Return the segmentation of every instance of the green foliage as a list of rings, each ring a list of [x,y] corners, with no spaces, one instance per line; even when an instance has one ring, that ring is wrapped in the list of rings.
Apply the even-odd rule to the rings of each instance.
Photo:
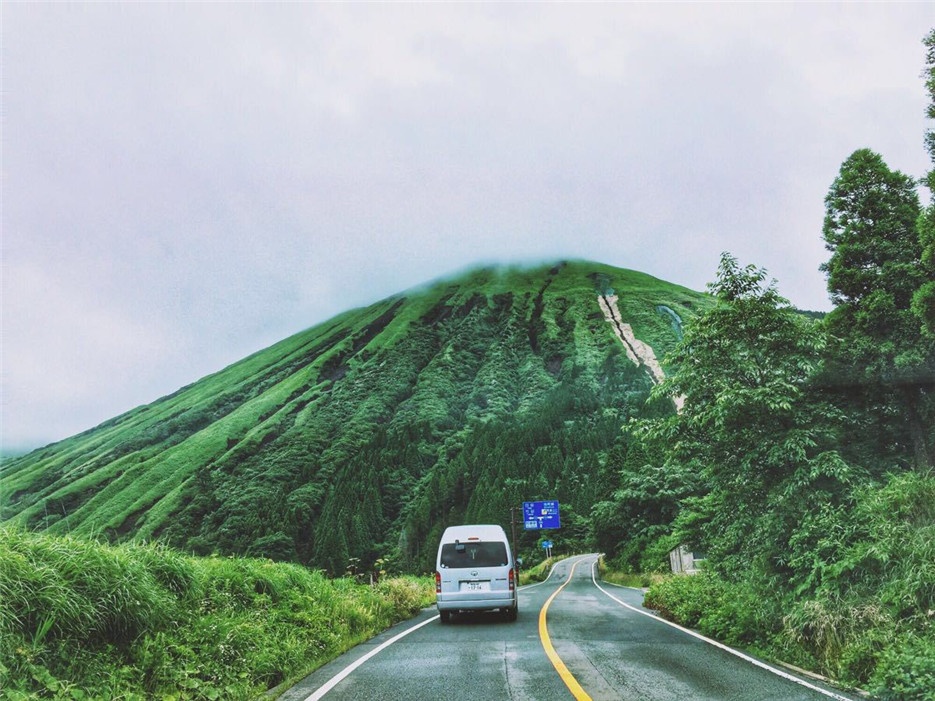
[[[887,649],[882,655],[872,680],[872,688],[875,696],[883,701],[935,701],[935,635],[930,634],[926,640],[913,634],[898,641]]]
[[[766,279],[764,271],[748,266],[742,269],[731,256],[723,255],[718,280],[710,287],[719,303],[688,325],[684,337],[668,358],[676,370],[653,392],[660,396],[686,396],[683,411],[664,418],[636,421],[629,430],[642,445],[640,459],[624,473],[617,499],[620,512],[635,511],[626,523],[637,523],[636,535],[645,540],[639,554],[628,554],[629,566],[644,568],[647,546],[657,542],[654,558],[658,563],[660,545],[674,545],[680,540],[705,551],[718,570],[729,576],[743,574],[754,560],[771,569],[780,571],[787,547],[787,524],[794,524],[818,502],[839,497],[851,477],[849,466],[836,458],[831,410],[809,394],[809,381],[823,343],[820,326],[797,314]]]
[[[190,565],[179,556],[132,545],[119,550],[104,549],[91,542],[69,537],[62,538],[28,537],[5,527],[0,532],[0,552],[3,556],[2,584],[0,588],[0,606],[5,619],[42,633],[37,638],[65,638],[79,635],[92,642],[108,641],[123,645],[134,640],[148,625],[163,625],[178,593],[190,590],[193,578]]]
[[[717,472],[710,472],[712,488],[704,496],[684,499],[672,529],[681,535],[694,533],[706,550],[713,570],[696,577],[678,577],[651,588],[645,605],[661,610],[667,617],[721,639],[753,646],[774,657],[791,661],[851,684],[875,687],[884,698],[926,698],[928,661],[935,650],[932,620],[935,601],[935,476],[929,472],[902,472],[887,476],[883,484],[862,477],[833,453],[821,452],[765,492],[760,512],[752,512],[725,492]],[[917,658],[901,653],[910,640]],[[807,391],[798,402],[814,400]],[[738,552],[726,552],[725,543],[732,545]]]
[[[698,576],[672,578],[650,588],[645,604],[675,620],[721,640],[753,647],[772,657],[797,663],[853,685],[871,686],[884,698],[928,698],[935,598],[935,478],[930,471],[884,473],[858,468],[842,455],[881,462],[894,448],[884,444],[875,456],[840,442],[849,438],[849,422],[877,410],[871,402],[852,406],[828,401],[829,392],[818,370],[827,327],[799,318],[754,267],[741,269],[728,256],[712,289],[720,304],[691,323],[671,358],[677,370],[655,393],[687,396],[682,414],[633,422],[628,433],[638,460],[625,465],[614,500],[597,504],[591,518],[598,531],[622,514],[635,527],[627,541],[618,544],[611,564],[631,572],[644,570],[661,549],[682,542],[704,549],[710,569]],[[657,524],[641,523],[640,518],[656,513]],[[914,657],[903,652],[903,646],[911,647]]]
[[[345,580],[331,580],[297,565],[233,558],[192,558],[160,546],[126,544],[110,547],[79,538],[32,534],[6,526],[0,528],[0,685],[6,698],[106,698],[249,699],[282,683],[295,680],[342,651],[435,601],[433,584],[428,578],[384,579],[374,588]]]
[[[618,569],[615,564],[602,557],[599,561],[598,565],[600,578],[605,581],[619,585],[634,588],[648,588],[663,581],[668,575],[660,573],[634,573]]]
[[[679,513],[682,500],[696,493],[700,488],[698,473],[673,462],[663,467],[665,459],[659,445],[640,439],[639,430],[627,430],[624,440],[612,455],[619,461],[619,488],[613,492],[611,499],[596,503],[591,512],[592,542],[612,562],[615,569],[625,572],[634,573],[668,570],[668,552],[679,544],[672,525]]]
[[[912,310],[921,321],[923,328],[928,335],[935,336],[935,200],[922,212],[918,221],[919,242],[922,248],[920,272],[923,282],[913,295]],[[935,119],[935,30],[931,30],[924,40],[926,51],[925,84],[929,99],[926,115],[931,119]],[[923,180],[931,192],[935,194],[935,129],[929,128],[925,135],[926,146],[933,166]]]
[[[930,119],[935,119],[935,29],[931,29],[923,40],[926,51],[925,67],[923,74],[925,81],[925,87],[929,97],[929,103],[926,110],[926,116]],[[929,156],[935,167],[935,129],[928,128],[925,135],[925,142]],[[930,191],[935,192],[935,168],[928,173],[927,181]]]
[[[784,642],[796,647],[815,667],[833,676],[856,683],[867,684],[884,658],[890,658],[906,636],[932,640],[931,612],[935,609],[935,475],[914,473],[893,474],[883,486],[868,484],[857,488],[850,503],[838,509],[825,508],[806,529],[821,534],[805,545],[796,542],[792,565],[807,573],[784,621]]]
[[[774,614],[757,591],[745,583],[730,583],[709,572],[704,571],[694,576],[671,576],[651,586],[644,598],[644,606],[656,610],[665,618],[684,626],[698,629],[701,633],[734,645],[748,644],[768,638]]]
[[[823,235],[827,249],[832,253],[830,260],[820,268],[828,274],[828,288],[838,309],[847,309],[871,296],[884,294],[891,297],[899,308],[906,309],[914,289],[919,285],[921,272],[917,265],[920,256],[919,243],[915,228],[920,209],[914,181],[911,177],[889,169],[879,155],[868,149],[860,149],[852,154],[843,164],[827,195]]]
[[[559,561],[566,558],[567,554],[562,556],[555,556],[545,559],[531,567],[524,566],[521,570],[520,575],[520,584],[525,585],[530,583],[541,582],[546,580],[555,564]]]

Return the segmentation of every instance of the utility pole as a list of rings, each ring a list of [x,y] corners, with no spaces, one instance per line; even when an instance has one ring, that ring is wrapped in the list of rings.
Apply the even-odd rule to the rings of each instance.
[[[519,571],[517,543],[516,526],[516,521],[515,517],[516,507],[511,507],[510,511],[511,517],[511,525],[513,548],[513,553],[515,574],[517,585],[518,587],[519,577]]]

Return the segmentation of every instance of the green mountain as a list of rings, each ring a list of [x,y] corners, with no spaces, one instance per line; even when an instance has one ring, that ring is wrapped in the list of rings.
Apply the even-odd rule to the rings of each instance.
[[[534,268],[486,268],[428,285],[343,314],[289,338],[145,406],[141,406],[78,435],[3,463],[0,475],[0,521],[15,521],[33,529],[92,534],[112,540],[159,539],[196,553],[245,554],[297,561],[341,573],[355,557],[364,568],[381,558],[404,570],[430,570],[435,540],[446,525],[463,521],[510,522],[510,509],[525,500],[559,499],[563,514],[562,538],[582,537],[592,505],[615,489],[613,452],[627,417],[673,408],[645,404],[654,379],[639,343],[648,344],[660,359],[679,338],[681,322],[711,304],[705,295],[635,272],[578,260]],[[524,544],[535,547],[534,534],[527,534]]]

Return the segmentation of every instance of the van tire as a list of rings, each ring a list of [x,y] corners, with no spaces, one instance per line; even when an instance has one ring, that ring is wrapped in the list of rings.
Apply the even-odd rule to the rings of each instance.
[[[451,618],[451,612],[447,610],[442,610],[439,612],[440,616],[440,621],[442,624],[446,624],[450,622]]]
[[[507,621],[514,622],[518,619],[518,606],[513,606],[505,610],[505,617]]]

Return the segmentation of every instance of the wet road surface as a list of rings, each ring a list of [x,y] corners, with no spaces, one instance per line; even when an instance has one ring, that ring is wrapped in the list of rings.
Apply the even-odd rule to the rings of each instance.
[[[636,701],[815,701],[859,698],[803,678],[804,685],[781,675],[799,678],[785,670],[770,671],[755,660],[747,660],[661,620],[642,607],[642,591],[594,581],[593,571],[597,555],[585,555],[560,561],[546,582],[521,588],[519,620],[510,623],[497,613],[460,614],[442,625],[434,608],[423,611],[417,618],[398,625],[327,664],[281,696],[284,701],[341,701],[441,699],[455,701],[506,699],[517,701],[581,699]]]

